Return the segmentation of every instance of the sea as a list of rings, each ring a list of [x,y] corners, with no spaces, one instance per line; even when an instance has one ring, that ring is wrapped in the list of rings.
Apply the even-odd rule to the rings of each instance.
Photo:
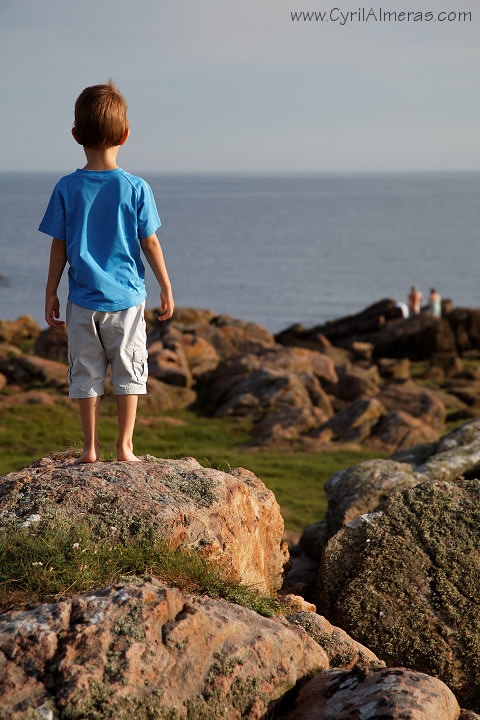
[[[311,326],[358,311],[385,297],[405,301],[412,283],[427,297],[432,286],[457,306],[480,307],[480,172],[287,175],[282,176],[212,175],[160,175],[138,172],[151,184],[163,224],[158,233],[170,274],[176,305],[208,309],[258,323],[275,333],[295,323]],[[51,240],[37,230],[58,174],[1,172],[0,177],[0,318],[11,320],[28,313],[44,327],[44,294]],[[147,307],[159,306],[159,290],[151,269],[146,267]],[[59,290],[63,318],[68,293],[66,271]]]

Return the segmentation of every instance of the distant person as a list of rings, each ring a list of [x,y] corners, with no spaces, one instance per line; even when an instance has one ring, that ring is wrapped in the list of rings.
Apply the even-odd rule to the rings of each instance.
[[[440,294],[434,289],[436,288],[431,288],[429,299],[429,310],[432,315],[436,317],[441,317],[442,313],[442,303]]]
[[[170,282],[156,231],[161,224],[150,187],[144,180],[126,172],[117,165],[117,153],[129,136],[126,101],[110,80],[109,84],[86,87],[76,100],[73,136],[84,149],[87,161],[84,167],[60,179],[54,189],[39,230],[53,237],[46,290],[45,317],[50,328],[66,324],[59,320],[59,304],[57,290],[65,265],[69,263],[69,292],[66,312],[69,364],[69,396],[78,399],[84,438],[83,453],[76,463],[94,462],[99,458],[98,417],[107,365],[111,363],[113,384],[117,402],[119,432],[117,444],[117,459],[121,461],[139,461],[133,452],[133,434],[139,393],[145,394],[148,374],[144,312],[146,294],[144,278],[145,269],[140,254],[142,249],[160,285],[161,306],[166,311],[161,320],[172,317],[174,305]]]
[[[420,292],[414,284],[408,296],[408,305],[410,316],[415,316],[419,314],[421,309],[421,303],[423,299],[423,295]]]
[[[402,301],[397,301],[394,306],[396,308],[400,310],[401,314],[404,319],[409,317],[409,309],[406,303]]]

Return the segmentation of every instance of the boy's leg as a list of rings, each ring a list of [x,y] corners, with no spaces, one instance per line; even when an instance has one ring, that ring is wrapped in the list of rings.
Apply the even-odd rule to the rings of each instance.
[[[138,396],[133,394],[129,395],[116,395],[119,432],[117,444],[117,460],[122,461],[140,461],[140,459],[133,454],[133,433],[135,424]]]
[[[99,451],[98,428],[98,421],[100,405],[100,396],[79,399],[79,407],[84,437],[83,454],[73,462],[79,464],[98,461]]]

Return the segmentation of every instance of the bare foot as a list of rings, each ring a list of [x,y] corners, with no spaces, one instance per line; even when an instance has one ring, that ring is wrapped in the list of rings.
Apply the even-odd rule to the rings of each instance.
[[[128,450],[117,450],[117,460],[120,461],[137,462],[141,462],[141,459],[136,456],[132,451]]]
[[[88,451],[84,451],[82,455],[74,461],[75,465],[87,463],[92,463],[98,461],[98,452],[90,450]]]

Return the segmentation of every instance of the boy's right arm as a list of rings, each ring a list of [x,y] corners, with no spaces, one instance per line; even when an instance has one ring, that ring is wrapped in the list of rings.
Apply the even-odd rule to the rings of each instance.
[[[168,275],[161,247],[155,233],[140,241],[141,247],[159,283],[161,291],[161,303],[162,309],[166,310],[165,314],[158,319],[165,320],[171,318],[173,313],[174,304],[170,281]]]
[[[67,261],[65,241],[61,240],[57,238],[53,238],[51,248],[49,270],[46,288],[45,311],[45,317],[46,321],[50,327],[60,327],[64,325],[64,321],[58,320],[60,314],[59,307],[59,302],[57,294],[57,289]]]

